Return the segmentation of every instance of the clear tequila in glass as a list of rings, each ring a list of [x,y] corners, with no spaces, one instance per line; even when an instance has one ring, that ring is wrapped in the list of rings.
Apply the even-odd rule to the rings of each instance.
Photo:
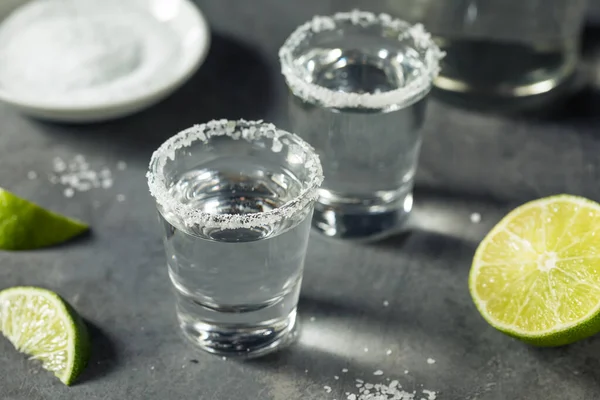
[[[320,155],[325,173],[325,182],[320,190],[313,225],[327,236],[356,239],[375,239],[390,235],[401,229],[412,207],[412,189],[421,141],[421,128],[423,124],[427,95],[430,91],[432,80],[438,73],[438,64],[442,54],[422,26],[409,24],[384,14],[377,15],[356,10],[348,13],[338,13],[331,17],[317,17],[298,28],[287,40],[280,51],[282,72],[290,89],[289,112],[292,130],[312,144]]]
[[[177,315],[184,335],[206,351],[225,355],[258,356],[286,344],[294,325],[313,206],[322,177],[319,159],[310,146],[294,135],[279,130],[272,125],[255,122],[222,120],[196,126],[180,133],[163,144],[153,155],[148,176],[151,193],[156,198],[164,234],[164,242],[169,272],[177,297]]]

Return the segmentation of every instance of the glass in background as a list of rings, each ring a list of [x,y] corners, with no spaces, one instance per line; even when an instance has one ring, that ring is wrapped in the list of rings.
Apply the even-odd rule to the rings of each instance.
[[[466,0],[462,1],[443,1],[433,2],[436,6],[427,10],[425,21],[435,32],[439,46],[448,53],[442,64],[442,71],[433,84],[443,91],[463,94],[492,107],[507,108],[537,106],[536,97],[550,92],[569,80],[575,72],[579,58],[580,35],[586,7],[586,0]]]
[[[433,78],[438,74],[440,51],[423,28],[402,21],[355,10],[328,17],[316,17],[293,32],[280,51],[282,70],[290,91],[289,111],[292,130],[313,145],[320,156],[323,164],[325,180],[316,205],[313,226],[327,236],[345,239],[375,240],[396,233],[402,229],[412,208],[412,188],[417,165],[427,98]]]

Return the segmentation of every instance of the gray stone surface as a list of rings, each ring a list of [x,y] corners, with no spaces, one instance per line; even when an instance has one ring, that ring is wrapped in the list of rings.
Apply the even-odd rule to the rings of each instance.
[[[144,174],[151,151],[168,136],[190,125],[213,118],[263,118],[285,126],[285,86],[278,72],[276,51],[289,32],[308,17],[327,8],[318,0],[296,2],[276,0],[207,0],[200,2],[213,27],[213,45],[205,65],[189,83],[166,101],[135,116],[106,124],[74,126],[43,123],[23,117],[5,105],[0,105],[0,185],[50,208],[90,222],[93,235],[58,248],[18,253],[0,252],[0,289],[16,285],[40,285],[56,290],[71,302],[91,324],[94,343],[92,362],[77,386],[67,388],[0,339],[0,400],[66,399],[339,400],[355,388],[355,377],[377,382],[389,377],[412,389],[428,388],[439,392],[438,400],[588,400],[600,398],[600,337],[559,349],[535,349],[507,337],[490,328],[477,313],[468,295],[467,276],[474,249],[487,230],[512,206],[536,197],[567,191],[600,200],[600,145],[596,95],[590,90],[553,119],[513,119],[461,111],[433,102],[430,108],[417,184],[414,230],[408,235],[370,246],[331,241],[313,234],[308,254],[300,311],[302,326],[298,343],[285,351],[262,360],[247,362],[231,361],[196,352],[179,339],[153,202],[148,194]],[[115,175],[114,188],[78,194],[69,200],[46,177],[55,156],[69,158],[82,153],[94,167],[110,165]],[[114,167],[119,159],[127,161],[128,170],[120,172]],[[483,215],[479,225],[469,222],[472,211]],[[27,180],[29,170],[38,171],[38,180]],[[115,201],[118,193],[127,196],[124,202]],[[378,368],[384,371],[384,377],[372,376]]]

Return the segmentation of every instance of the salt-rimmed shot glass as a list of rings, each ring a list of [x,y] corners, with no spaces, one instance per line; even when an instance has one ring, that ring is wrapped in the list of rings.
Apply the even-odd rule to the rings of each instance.
[[[289,110],[291,129],[314,146],[321,157],[325,178],[315,209],[313,225],[327,236],[352,239],[372,240],[390,235],[402,229],[412,208],[412,190],[421,142],[421,129],[424,119],[427,95],[439,70],[439,61],[444,56],[421,25],[413,25],[385,14],[378,15],[356,10],[329,16],[318,16],[297,28],[288,38],[279,52],[282,71],[290,91]]]
[[[235,121],[219,120],[192,127],[171,137],[154,152],[147,176],[150,191],[156,201],[162,226],[169,274],[176,293],[177,316],[183,335],[204,350],[223,355],[259,356],[288,343],[293,331],[313,208],[323,176],[320,161],[313,148],[297,136],[260,121]]]

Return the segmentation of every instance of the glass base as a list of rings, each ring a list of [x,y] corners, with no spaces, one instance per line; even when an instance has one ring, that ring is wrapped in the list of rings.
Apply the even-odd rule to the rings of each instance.
[[[412,207],[413,200],[412,193],[408,192],[400,199],[388,204],[371,205],[362,207],[355,205],[349,205],[345,203],[319,202],[315,205],[314,215],[312,221],[313,227],[323,235],[334,238],[369,242],[383,239],[403,231],[406,227]]]
[[[551,87],[549,85],[549,90],[542,93],[526,96],[517,97],[497,95],[490,93],[485,94],[476,92],[467,92],[453,91],[441,86],[434,87],[432,93],[437,99],[448,104],[477,111],[491,111],[503,113],[529,113],[541,110],[553,110],[558,106],[576,92],[583,86],[581,76],[574,74],[562,81]]]
[[[192,316],[184,312],[178,306],[177,313],[181,331],[184,337],[195,346],[210,353],[226,357],[253,358],[263,356],[291,344],[295,336],[296,318],[296,308],[291,313],[282,319],[267,321],[257,325],[225,325],[199,321]]]

